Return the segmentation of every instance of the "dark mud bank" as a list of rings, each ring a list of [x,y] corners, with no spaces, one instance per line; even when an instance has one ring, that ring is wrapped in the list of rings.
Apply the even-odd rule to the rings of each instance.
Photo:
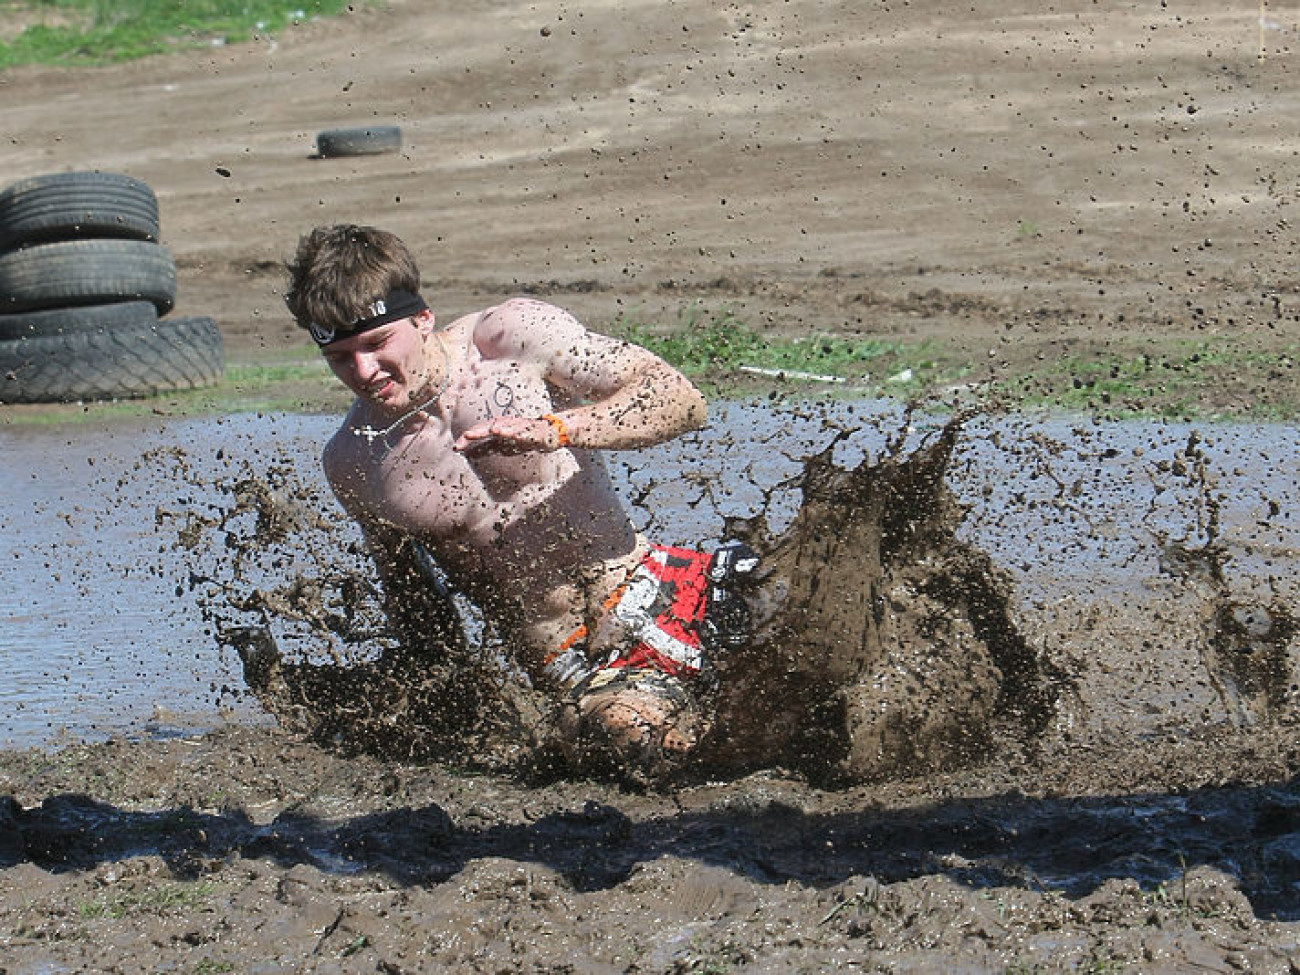
[[[1003,971],[1013,964],[1052,970],[1289,970],[1300,951],[1300,793],[1295,784],[1295,739],[1216,740],[1180,756],[1159,743],[1137,764],[1252,769],[1257,775],[1293,777],[1277,784],[1204,786],[1183,791],[1050,794],[1104,781],[1078,772],[1078,755],[1039,755],[1033,763],[825,792],[789,776],[767,773],[660,794],[635,794],[588,782],[521,788],[517,780],[326,751],[275,730],[231,729],[198,739],[84,746],[44,762],[37,756],[0,755],[0,820],[0,922],[6,929],[6,963],[23,972],[56,962],[76,970],[141,970],[237,960],[250,971],[565,970],[608,972],[828,970],[856,963],[905,971]]]

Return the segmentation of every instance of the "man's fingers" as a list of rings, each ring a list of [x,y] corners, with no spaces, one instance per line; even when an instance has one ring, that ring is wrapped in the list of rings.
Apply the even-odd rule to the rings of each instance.
[[[462,432],[455,442],[456,449],[461,450],[469,449],[477,445],[481,445],[494,439],[499,435],[494,428],[494,422],[490,421],[486,423],[480,423]]]
[[[472,439],[463,435],[454,442],[454,449],[459,452],[471,453],[480,452],[485,448],[485,441],[481,439]]]
[[[491,450],[500,453],[518,453],[549,448],[550,424],[540,423],[543,428],[540,432],[538,426],[540,422],[531,422],[510,418],[499,418],[489,423],[477,425],[463,432],[455,443],[455,449],[468,453],[477,453]]]
[[[506,432],[498,431],[489,425],[480,425],[462,433],[453,446],[459,451],[470,454],[479,454],[488,452],[507,453],[518,453],[532,448],[531,444],[522,441]]]
[[[476,427],[462,433],[454,444],[455,449],[462,452],[481,452],[491,448],[498,438],[487,427]]]

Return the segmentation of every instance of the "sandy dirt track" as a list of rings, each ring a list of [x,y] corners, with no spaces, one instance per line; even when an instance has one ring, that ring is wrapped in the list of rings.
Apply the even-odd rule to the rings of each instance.
[[[125,171],[153,185],[179,272],[177,313],[215,316],[234,362],[305,345],[282,309],[280,263],[313,224],[373,222],[405,236],[424,264],[429,299],[444,320],[519,291],[547,296],[599,326],[621,313],[670,321],[697,303],[786,334],[835,333],[921,340],[970,359],[973,378],[1013,375],[1059,355],[1183,338],[1279,355],[1274,371],[1202,391],[1208,405],[1298,398],[1292,354],[1300,331],[1294,212],[1300,162],[1295,5],[1215,2],[1120,3],[750,2],[449,3],[399,0],[267,40],[91,70],[21,69],[0,74],[0,181],[80,168]],[[1216,721],[1176,736],[1056,737],[1032,749],[1010,744],[976,769],[832,791],[815,790],[790,769],[656,796],[587,783],[527,782],[445,766],[346,758],[278,731],[237,728],[201,738],[0,754],[0,972],[74,971],[299,972],[1300,971],[1300,738],[1290,711],[1260,727]],[[1136,624],[1093,612],[1091,637],[1140,654],[1202,619],[1185,600]],[[402,126],[400,154],[312,159],[317,132],[373,122]]]
[[[1274,10],[1263,31],[1252,4],[1122,4],[1101,13],[1091,4],[1003,4],[954,10],[948,4],[756,3],[485,4],[463,17],[453,5],[398,2],[329,22],[305,24],[272,41],[89,71],[14,70],[1,79],[6,125],[0,173],[14,177],[84,167],[122,170],[150,181],[162,200],[164,237],[181,264],[178,313],[215,315],[235,347],[297,341],[281,306],[278,265],[307,227],[332,221],[370,222],[394,229],[415,247],[444,318],[521,289],[545,292],[600,325],[623,310],[655,321],[693,303],[735,309],[756,326],[917,338],[935,334],[969,352],[977,376],[1111,339],[1147,335],[1284,342],[1297,318],[1294,233],[1290,230],[1297,172],[1292,8]],[[400,155],[312,160],[318,131],[376,123],[401,125],[406,145]]]

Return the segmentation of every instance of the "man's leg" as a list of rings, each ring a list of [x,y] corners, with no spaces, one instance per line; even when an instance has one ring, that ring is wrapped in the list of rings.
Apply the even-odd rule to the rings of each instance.
[[[710,726],[700,695],[710,698],[715,676],[709,661],[713,654],[741,647],[748,632],[749,615],[737,587],[757,569],[757,555],[742,543],[728,543],[712,553],[655,545],[624,586],[603,625],[631,641],[611,662],[580,679],[561,709],[558,722],[562,748],[576,771],[643,781],[670,776],[687,762]]]
[[[681,768],[707,729],[703,713],[691,689],[679,679],[650,668],[608,668],[599,671],[573,693],[562,706],[558,720],[560,746],[575,769],[584,774],[618,778],[644,785],[669,776]]]

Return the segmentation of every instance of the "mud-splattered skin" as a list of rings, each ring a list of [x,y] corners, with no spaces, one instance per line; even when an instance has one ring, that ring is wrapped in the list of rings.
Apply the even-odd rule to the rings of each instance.
[[[587,448],[639,447],[680,433],[703,418],[703,398],[674,370],[635,346],[588,332],[566,312],[538,301],[514,300],[435,330],[431,316],[393,323],[370,350],[365,335],[355,336],[344,349],[326,348],[327,358],[359,399],[325,450],[324,463],[329,481],[349,514],[363,526],[387,587],[400,587],[395,554],[404,539],[415,539],[526,655],[522,662],[539,678],[542,657],[591,615],[640,557],[642,544],[625,513],[599,455]],[[544,415],[561,415],[571,446],[560,443],[558,430]]]

